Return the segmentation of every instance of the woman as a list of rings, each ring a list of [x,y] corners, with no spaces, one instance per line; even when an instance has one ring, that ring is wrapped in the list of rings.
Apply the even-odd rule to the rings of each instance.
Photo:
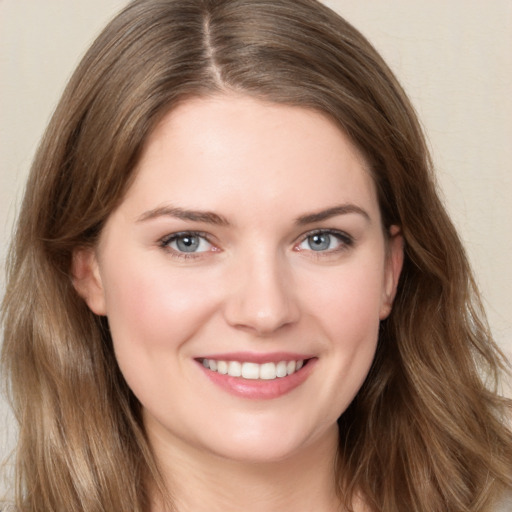
[[[437,196],[425,141],[411,105],[385,63],[357,31],[321,4],[307,0],[252,1],[140,0],[131,3],[99,36],[72,77],[38,151],[29,180],[9,264],[8,287],[3,307],[5,336],[3,359],[20,428],[17,465],[17,506],[19,510],[152,510],[493,511],[511,484],[512,442],[505,420],[510,406],[495,392],[499,373],[506,365],[488,332],[463,248]]]

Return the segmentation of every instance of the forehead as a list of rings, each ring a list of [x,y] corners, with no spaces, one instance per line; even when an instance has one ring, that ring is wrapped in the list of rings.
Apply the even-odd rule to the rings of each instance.
[[[313,110],[266,102],[244,96],[220,95],[206,98],[197,98],[186,101],[165,115],[148,139],[136,170],[136,177],[125,199],[153,206],[158,202],[175,201],[185,202],[184,207],[230,208],[235,197],[243,202],[244,207],[262,208],[267,203],[284,209],[315,209],[328,203],[337,204],[357,198],[368,206],[376,207],[375,187],[365,160],[356,147],[335,123],[326,116]]]

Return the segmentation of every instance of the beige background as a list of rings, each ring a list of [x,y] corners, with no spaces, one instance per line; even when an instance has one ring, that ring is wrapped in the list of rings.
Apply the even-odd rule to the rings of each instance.
[[[480,285],[496,339],[508,354],[512,354],[512,103],[512,2],[508,0],[415,0],[325,0],[326,4],[338,11],[364,33],[383,55],[400,79],[420,114],[431,145],[446,203],[465,242]],[[0,268],[0,296],[4,288],[3,264],[8,241],[31,159],[41,135],[66,81],[86,48],[108,19],[127,2],[123,0],[0,0]],[[0,399],[0,460],[12,444],[12,423],[4,403]]]

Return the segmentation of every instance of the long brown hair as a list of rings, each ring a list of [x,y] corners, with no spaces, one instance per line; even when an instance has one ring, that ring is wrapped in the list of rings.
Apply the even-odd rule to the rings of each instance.
[[[491,338],[462,245],[438,197],[428,151],[413,108],[388,67],[364,37],[335,13],[313,0],[136,0],[111,22],[88,51],[68,85],[40,145],[30,175],[8,263],[7,291],[3,304],[4,343],[1,355],[13,405],[20,427],[17,455],[16,505],[20,511],[142,511],[148,508],[147,482],[158,481],[158,471],[141,423],[139,404],[127,386],[117,366],[106,320],[92,314],[73,287],[70,272],[73,249],[95,244],[106,220],[122,199],[133,178],[133,170],[148,135],[165,113],[187,98],[232,91],[280,103],[314,109],[332,118],[362,151],[371,165],[385,226],[400,225],[405,241],[405,262],[392,314],[382,323],[375,362],[360,392],[340,419],[339,491],[349,505],[353,492],[361,493],[374,511],[419,512],[486,512],[504,488],[512,487],[512,435],[504,419],[511,407],[497,392],[498,375],[507,365]]]

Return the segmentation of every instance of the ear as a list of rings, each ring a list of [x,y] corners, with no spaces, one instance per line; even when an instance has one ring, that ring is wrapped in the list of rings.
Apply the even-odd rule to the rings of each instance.
[[[80,248],[73,251],[71,272],[73,286],[77,292],[85,301],[93,313],[100,315],[106,315],[105,297],[96,254],[94,248]]]
[[[403,264],[404,255],[403,242],[403,237],[398,226],[394,225],[389,228],[389,237],[387,241],[387,251],[383,289],[380,313],[380,319],[382,320],[388,317],[391,311],[397,288]]]

